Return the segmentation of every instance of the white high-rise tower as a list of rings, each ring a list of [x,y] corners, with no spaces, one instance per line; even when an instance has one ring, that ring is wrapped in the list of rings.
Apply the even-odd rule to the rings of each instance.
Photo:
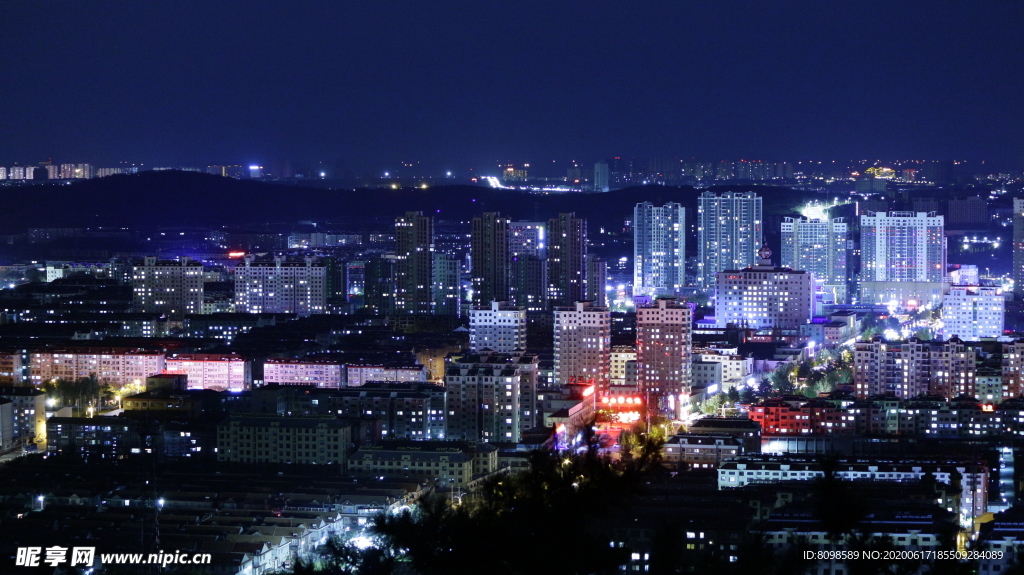
[[[756,253],[763,241],[762,198],[751,192],[725,192],[720,195],[709,191],[700,195],[698,209],[698,256],[697,279],[698,286],[706,290],[714,289],[717,273],[729,269],[743,269],[756,264]]]
[[[664,295],[674,295],[677,289],[684,287],[685,281],[685,209],[679,203],[668,203],[659,208],[648,202],[636,204],[633,221],[634,235],[634,273],[633,294],[653,296]]]

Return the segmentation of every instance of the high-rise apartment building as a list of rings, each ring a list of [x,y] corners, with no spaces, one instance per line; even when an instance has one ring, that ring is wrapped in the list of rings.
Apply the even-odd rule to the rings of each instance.
[[[978,341],[982,338],[995,338],[1003,335],[1005,302],[1001,289],[996,287],[964,286],[952,286],[949,293],[943,296],[941,313],[943,325],[942,332],[946,337],[956,337],[964,341]]]
[[[809,272],[827,295],[828,299],[836,303],[846,303],[847,269],[847,226],[841,218],[825,219],[791,218],[787,217],[781,225],[782,239],[781,267]]]
[[[1008,343],[1003,343],[1002,348],[1002,398],[1016,398],[1024,394],[1024,339]]]
[[[595,305],[591,302],[577,302],[571,307],[560,307],[555,309],[554,319],[555,380],[558,385],[564,385],[573,381],[579,382],[593,380],[598,390],[606,390],[609,384],[610,362],[610,339],[611,329],[610,314],[608,308]]]
[[[506,301],[509,295],[509,248],[510,220],[497,213],[489,212],[472,219],[471,246],[472,280],[473,292],[472,302],[476,305],[485,305],[492,301]]]
[[[526,308],[510,305],[505,302],[492,301],[489,306],[474,306],[468,310],[470,328],[469,343],[471,352],[480,353],[487,349],[493,352],[510,354],[524,351],[526,347],[527,325]]]
[[[700,195],[698,206],[698,251],[697,278],[698,286],[706,290],[714,289],[717,273],[729,269],[741,269],[755,264],[756,252],[763,242],[762,198],[751,192],[726,192],[719,194],[708,191]]]
[[[585,258],[586,265],[585,286],[585,300],[594,302],[599,306],[607,306],[607,280],[608,276],[607,267],[607,262],[594,254],[587,254]]]
[[[675,404],[675,398],[668,400],[669,396],[675,396],[688,390],[691,380],[690,373],[692,346],[692,311],[688,304],[679,302],[671,298],[659,298],[649,307],[637,307],[637,348],[636,352],[637,380],[639,391],[648,395],[652,402],[654,398],[660,398],[663,409]]]
[[[396,248],[395,275],[395,313],[400,314],[430,314],[432,309],[431,283],[433,279],[432,267],[433,263],[433,221],[431,217],[422,215],[422,212],[408,212],[403,216],[396,218],[395,230]]]
[[[890,343],[878,336],[869,341],[855,343],[854,364],[854,385],[856,397],[862,398],[874,395],[890,394],[900,398],[910,398],[922,395],[936,395],[949,399],[962,394],[973,396],[975,392],[976,364],[975,351],[959,339],[924,341],[915,338],[903,343]]]
[[[561,213],[557,218],[548,220],[548,304],[554,307],[567,307],[585,299],[585,288],[587,232],[587,219],[576,218],[574,213]]]
[[[144,313],[161,313],[178,320],[187,314],[202,314],[204,284],[203,265],[186,257],[179,261],[159,260],[155,257],[146,257],[141,264],[136,262],[132,270],[133,302],[133,311]]]
[[[364,266],[363,298],[364,307],[376,315],[388,316],[395,313],[396,305],[396,294],[397,290],[395,282],[397,257],[393,255],[385,255],[378,257],[373,257],[366,260]]]
[[[934,213],[918,212],[872,212],[861,216],[861,282],[942,282],[945,274],[946,264],[946,245],[944,235],[944,218]]]
[[[509,250],[511,255],[521,256],[526,255],[546,259],[547,255],[547,222],[539,221],[515,221],[509,223]]]
[[[727,270],[718,273],[715,290],[715,312],[716,326],[724,328],[731,324],[755,329],[774,328],[797,328],[812,321],[814,306],[814,277],[808,272],[773,266],[771,262],[771,250],[765,246],[760,249],[758,265],[739,270]]]
[[[950,199],[948,203],[948,222],[950,226],[958,226],[953,229],[964,229],[959,226],[975,227],[982,227],[987,225],[989,221],[988,203],[986,198],[979,196]]]
[[[461,314],[461,260],[449,254],[435,252],[433,256],[432,281],[431,288],[433,304],[433,315],[440,315],[457,316]]]
[[[1014,214],[1013,219],[1013,268],[1012,277],[1014,281],[1014,292],[1018,300],[1024,298],[1024,198],[1014,198],[1013,203]]]
[[[610,169],[608,161],[603,161],[595,164],[594,170],[593,189],[597,192],[608,192],[610,189]]]
[[[479,355],[469,355],[456,360],[448,369],[445,376],[445,385],[447,389],[447,439],[454,440],[497,442],[516,442],[521,440],[522,430],[534,427],[537,421],[536,404],[536,387],[538,368],[538,361],[535,356],[486,353]]]
[[[300,261],[290,260],[282,256],[277,256],[271,261],[256,261],[254,256],[249,255],[234,269],[235,291],[235,310],[241,313],[294,313],[300,316],[325,313],[327,298],[327,265],[309,256]]]
[[[686,235],[685,218],[685,209],[679,203],[668,203],[661,207],[655,206],[648,201],[636,205],[634,209],[633,225],[634,235],[634,271],[633,294],[651,296],[674,295],[678,289],[685,286],[685,263],[686,259],[685,242]]]
[[[547,238],[546,234],[547,224],[543,222],[520,221],[511,223],[509,227],[509,268],[510,272],[509,287],[509,301],[515,305],[525,307],[530,311],[539,311],[547,309]]]
[[[93,167],[88,164],[61,164],[60,167],[59,174],[61,179],[91,179],[93,176]]]
[[[610,385],[614,386],[619,385],[636,385],[636,369],[637,351],[635,346],[628,345],[612,346],[610,357]]]

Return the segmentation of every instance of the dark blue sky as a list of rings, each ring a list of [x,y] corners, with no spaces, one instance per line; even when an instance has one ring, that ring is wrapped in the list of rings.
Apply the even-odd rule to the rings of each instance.
[[[926,1],[524,0],[511,2],[423,0],[193,1],[50,1],[4,0],[0,7],[0,165],[53,159],[110,165],[119,160],[164,165],[322,160],[375,169],[404,160],[457,169],[505,161],[596,160],[606,156],[794,159],[899,158],[982,158],[1024,166],[1024,2],[1017,0]]]

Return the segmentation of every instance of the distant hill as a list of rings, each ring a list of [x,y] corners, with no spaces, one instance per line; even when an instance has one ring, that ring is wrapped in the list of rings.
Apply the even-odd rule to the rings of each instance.
[[[174,171],[148,172],[89,180],[66,185],[29,186],[0,188],[5,209],[0,212],[0,225],[5,233],[19,233],[30,227],[141,226],[241,226],[269,223],[288,224],[303,220],[357,224],[379,218],[392,218],[406,211],[422,211],[447,220],[465,220],[485,211],[497,211],[516,220],[544,219],[561,212],[575,212],[595,225],[619,227],[638,201],[660,204],[674,200],[695,211],[700,191],[690,187],[645,186],[600,193],[535,194],[473,186],[438,186],[429,188],[336,190],[248,180],[239,180],[198,173]],[[754,190],[765,198],[765,212],[786,212],[815,194],[766,186],[724,187],[719,189]]]

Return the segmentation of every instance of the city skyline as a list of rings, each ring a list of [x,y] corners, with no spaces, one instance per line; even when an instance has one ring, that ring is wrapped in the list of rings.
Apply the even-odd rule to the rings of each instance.
[[[668,573],[847,575],[856,572],[1016,574],[1024,539],[1024,379],[1024,116],[1021,112],[1024,0],[980,3],[782,0],[434,2],[243,1],[45,3],[9,0],[0,9],[0,194],[0,572],[58,572],[70,575],[358,573],[389,575]]]

